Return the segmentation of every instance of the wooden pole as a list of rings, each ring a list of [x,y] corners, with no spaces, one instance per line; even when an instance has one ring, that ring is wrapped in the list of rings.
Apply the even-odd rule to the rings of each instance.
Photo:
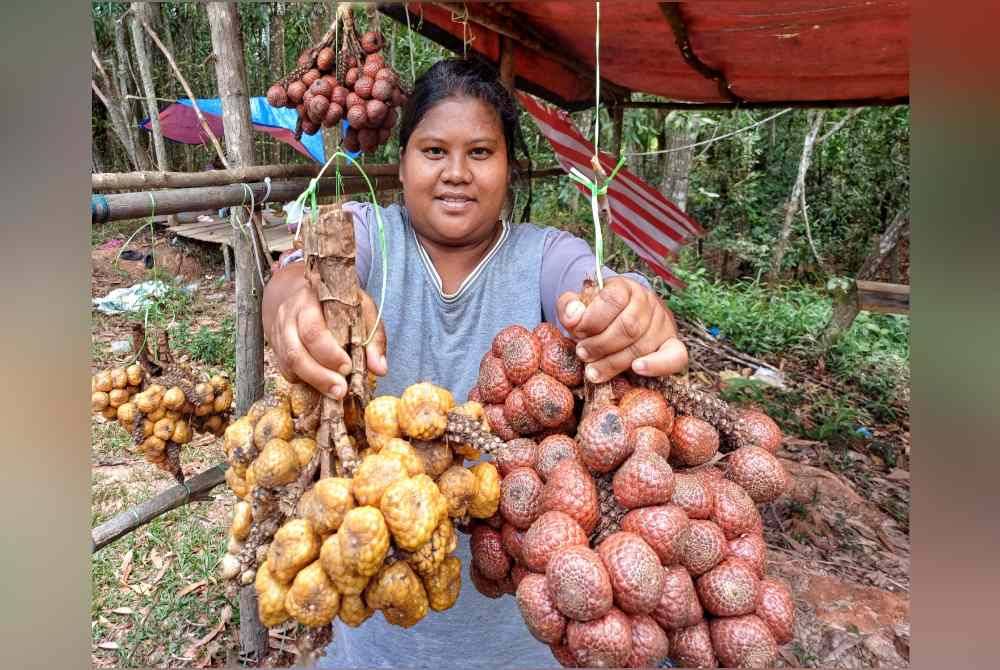
[[[226,464],[218,464],[167,490],[151,499],[121,513],[92,529],[92,554],[123,536],[145,525],[165,513],[195,500],[206,499],[206,494],[217,485],[224,482],[225,476]]]
[[[224,131],[228,154],[227,167],[245,167],[253,163],[253,144],[249,105],[246,89],[245,62],[238,9],[235,3],[210,2],[207,6],[219,93],[221,99]],[[237,223],[247,234],[235,234],[236,277],[236,415],[243,415],[251,404],[263,394],[263,335],[261,309],[263,287],[258,275],[255,259],[256,243],[253,223],[242,221],[244,214],[238,210],[233,214]],[[268,635],[258,616],[256,592],[252,586],[244,586],[239,593],[241,655],[246,662],[261,663],[268,651]]]
[[[267,165],[196,172],[162,172],[100,173],[91,175],[92,192],[104,192],[141,189],[182,188],[213,186],[223,186],[244,182],[257,182],[269,177],[273,180],[318,176],[321,167],[318,163],[293,165]],[[369,164],[363,169],[370,178],[392,177],[398,175],[399,164]],[[535,170],[536,175],[549,176],[562,173],[560,166],[553,165]],[[352,164],[340,167],[341,174],[347,178],[360,176],[361,171]],[[526,169],[527,163],[521,162],[522,169]]]
[[[305,178],[272,182],[269,186],[263,182],[240,183],[220,186],[126,193],[93,195],[91,199],[91,223],[97,223],[147,217],[154,213],[166,215],[217,209],[234,206],[250,206],[252,193],[254,203],[259,206],[265,202],[291,202],[309,186],[310,180]],[[363,178],[344,178],[341,192],[347,194],[369,192]],[[400,185],[397,177],[381,177],[372,179],[377,191],[398,189]],[[336,178],[324,178],[319,181],[318,195],[325,196],[335,195],[337,191]]]

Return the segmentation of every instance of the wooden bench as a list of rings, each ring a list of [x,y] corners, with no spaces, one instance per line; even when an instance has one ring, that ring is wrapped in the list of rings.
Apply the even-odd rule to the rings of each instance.
[[[856,280],[859,310],[882,313],[908,314],[910,309],[910,285],[860,280]]]

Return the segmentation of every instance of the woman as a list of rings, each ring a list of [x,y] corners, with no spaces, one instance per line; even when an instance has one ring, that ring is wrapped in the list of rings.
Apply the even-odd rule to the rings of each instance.
[[[577,296],[584,278],[594,273],[594,256],[585,242],[563,231],[526,224],[514,225],[500,218],[515,165],[513,147],[520,136],[516,103],[489,66],[471,61],[447,60],[435,64],[418,81],[403,113],[400,129],[400,172],[405,206],[394,205],[381,210],[387,236],[388,282],[379,332],[366,351],[369,367],[380,379],[377,393],[398,395],[414,381],[428,380],[445,387],[461,400],[476,383],[479,361],[497,331],[513,322],[531,329],[543,320],[559,324],[578,342],[577,353],[587,364],[584,372],[591,381],[602,382],[629,368],[642,375],[659,376],[681,371],[687,364],[687,350],[677,338],[672,316],[640,275],[618,275],[605,267],[605,287],[586,309]],[[534,639],[523,624],[513,597],[490,601],[476,592],[464,568],[461,596],[451,611],[433,612],[410,630],[390,626],[379,615],[353,630],[337,621],[333,643],[321,664],[329,667],[394,666],[444,668],[478,666],[558,666],[547,647]],[[326,329],[319,303],[304,280],[302,263],[290,263],[275,273],[264,293],[264,328],[282,374],[291,381],[304,381],[330,397],[343,398],[351,361]],[[350,203],[345,207],[354,214],[359,280],[367,292],[363,309],[369,326],[374,322],[383,271],[371,205]],[[469,562],[468,538],[462,536],[458,553],[465,567]]]

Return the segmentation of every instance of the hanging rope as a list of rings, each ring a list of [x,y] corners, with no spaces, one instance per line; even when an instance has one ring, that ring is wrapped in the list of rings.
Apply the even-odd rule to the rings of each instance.
[[[684,146],[666,149],[643,152],[632,152],[624,155],[631,157],[634,156],[642,156],[663,154],[675,152],[710,144],[739,134],[752,129],[779,117],[784,114],[792,111],[792,108],[786,108],[764,119],[739,129],[723,135]]]

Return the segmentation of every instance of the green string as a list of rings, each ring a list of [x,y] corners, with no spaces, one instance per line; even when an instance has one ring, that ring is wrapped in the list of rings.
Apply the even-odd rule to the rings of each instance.
[[[374,186],[360,164],[352,157],[341,151],[336,151],[324,165],[317,176],[311,180],[307,189],[300,194],[296,200],[300,208],[304,205],[306,198],[310,199],[312,221],[314,225],[318,222],[318,209],[317,198],[318,182],[328,167],[332,163],[339,157],[345,158],[357,167],[368,186],[376,218],[382,264],[382,279],[381,292],[376,321],[362,346],[367,346],[372,340],[381,321],[387,284],[387,271],[388,259],[384,225]],[[337,178],[337,193],[341,190],[341,175],[338,163],[335,169]],[[302,222],[301,216],[295,237],[298,238]]]

